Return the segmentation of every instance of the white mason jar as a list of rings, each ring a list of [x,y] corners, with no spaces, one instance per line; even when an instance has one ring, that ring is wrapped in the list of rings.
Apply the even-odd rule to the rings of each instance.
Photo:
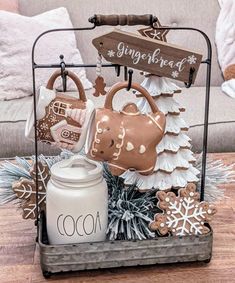
[[[80,155],[76,155],[68,159],[57,163],[51,167],[51,178],[48,183],[47,188],[46,210],[47,214],[47,231],[50,244],[62,244],[87,242],[104,241],[106,237],[106,233],[108,221],[108,194],[107,185],[102,175],[103,171],[102,166],[98,163]]]

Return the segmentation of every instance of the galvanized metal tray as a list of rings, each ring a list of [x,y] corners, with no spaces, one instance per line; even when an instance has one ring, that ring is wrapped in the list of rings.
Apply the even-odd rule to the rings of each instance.
[[[39,225],[39,236],[38,241],[39,245],[41,266],[44,277],[49,277],[54,273],[83,270],[120,267],[128,266],[162,264],[167,263],[200,261],[209,262],[212,255],[213,232],[211,228],[209,233],[205,235],[193,236],[194,235],[179,237],[174,236],[162,237],[156,237],[155,239],[138,241],[111,241],[63,245],[49,245],[48,242],[45,217],[41,217]]]

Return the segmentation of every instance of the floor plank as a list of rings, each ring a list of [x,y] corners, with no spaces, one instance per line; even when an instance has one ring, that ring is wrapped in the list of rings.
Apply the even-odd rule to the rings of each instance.
[[[214,234],[213,256],[212,261],[208,264],[197,263],[175,264],[155,266],[148,266],[125,268],[91,271],[85,271],[76,273],[59,275],[53,277],[48,281],[53,282],[71,283],[76,282],[88,283],[99,282],[104,283],[109,282],[116,283],[133,283],[178,282],[235,282],[235,202],[235,182],[221,187],[225,190],[226,198],[217,204],[218,212],[212,223]],[[43,277],[41,273],[38,248],[35,243],[36,230],[33,221],[29,221],[22,220],[19,211],[12,205],[6,205],[0,208],[0,283],[23,283],[32,282],[37,283],[48,282]],[[217,159],[221,159],[227,164],[235,164],[235,153],[230,153],[226,154],[214,154],[210,157]]]

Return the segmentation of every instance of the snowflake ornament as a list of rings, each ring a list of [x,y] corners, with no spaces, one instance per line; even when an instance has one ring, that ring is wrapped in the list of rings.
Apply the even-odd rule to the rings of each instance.
[[[190,55],[190,57],[189,55],[187,61],[191,66],[191,64],[195,64],[197,60],[197,59],[194,55]]]
[[[107,53],[109,57],[114,57],[115,56],[115,52],[112,50],[108,50],[108,52]]]
[[[209,233],[210,229],[206,226],[204,224],[211,220],[213,215],[217,212],[215,206],[203,201],[204,202],[199,202],[199,198],[200,196],[198,192],[196,192],[196,185],[191,183],[186,186],[188,187],[179,190],[179,195],[177,196],[172,192],[167,193],[163,191],[156,192],[156,195],[159,201],[157,205],[159,208],[163,210],[163,214],[156,214],[153,221],[150,225],[150,230],[158,231],[160,235],[165,235],[170,232],[174,235],[178,236],[191,235],[197,235]]]
[[[179,76],[179,72],[177,71],[173,71],[171,75],[173,78],[177,78]]]
[[[37,210],[36,201],[36,166],[34,165],[30,171],[31,178],[33,179],[21,178],[17,181],[13,183],[13,190],[18,198],[22,201],[21,206],[23,210],[23,215],[22,215],[24,219],[36,219],[36,208]],[[40,210],[45,210],[46,202],[46,187],[50,177],[49,168],[46,163],[38,162],[38,203]]]

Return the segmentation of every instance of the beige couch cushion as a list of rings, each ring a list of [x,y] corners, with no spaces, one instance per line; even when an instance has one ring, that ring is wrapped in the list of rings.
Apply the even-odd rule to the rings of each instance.
[[[34,17],[27,17],[20,15],[3,11],[0,11],[0,32],[1,36],[0,47],[0,100],[9,100],[28,96],[32,94],[32,74],[31,51],[34,40],[39,34],[48,29],[55,28],[53,29],[64,27],[71,28],[72,24],[68,13],[66,9],[62,7],[46,12]],[[52,64],[57,61],[61,53],[70,61],[76,61],[80,64],[84,64],[78,49],[74,32],[64,34],[62,41],[60,33],[50,34],[39,40],[35,52],[35,60],[38,64],[43,63]],[[42,85],[46,84],[51,74],[51,69],[45,69],[42,71],[36,71],[38,85]],[[88,89],[93,85],[87,80],[84,68],[76,68],[75,72],[81,81],[84,87]],[[58,81],[54,84],[59,87]],[[68,85],[73,85],[69,80]]]
[[[202,30],[207,33],[212,43],[213,51],[212,74],[212,85],[217,86],[221,84],[222,78],[220,70],[217,61],[216,50],[214,42],[215,29],[215,25],[219,11],[218,0],[154,0],[134,0],[130,1],[122,0],[111,0],[113,1],[101,0],[97,1],[91,0],[71,0],[67,1],[61,0],[42,0],[38,1],[32,0],[20,0],[20,12],[24,15],[31,16],[57,7],[64,6],[68,9],[73,23],[75,27],[82,27],[89,26],[88,18],[96,14],[144,14],[149,13],[157,15],[161,22],[166,25],[195,27]],[[113,28],[111,27],[99,27],[92,31],[77,32],[77,40],[79,49],[85,62],[90,63],[96,62],[97,53],[91,42],[93,38]],[[169,42],[174,42],[186,47],[192,48],[203,53],[205,58],[207,51],[205,42],[200,34],[190,31],[171,31],[169,34]],[[206,67],[201,65],[195,84],[203,87]],[[104,69],[104,76],[109,86],[113,83],[114,73],[108,74],[111,72]],[[95,76],[95,70],[91,68],[88,72],[88,78],[94,82]],[[135,30],[137,27],[131,28],[124,27],[123,29]],[[133,74],[137,77],[138,70]]]
[[[27,141],[24,137],[24,133],[25,121],[32,105],[32,97],[26,97],[28,98],[16,99],[13,104],[12,101],[5,101],[0,103],[0,128],[1,138],[0,157],[6,157],[18,155],[27,155],[34,154],[33,142]],[[208,139],[210,152],[231,151],[235,151],[235,144],[234,140],[235,134],[235,113],[233,109],[235,108],[235,100],[221,93],[220,88],[218,87],[211,87],[211,99],[210,114],[209,137]],[[203,124],[204,108],[205,88],[198,87],[188,89],[184,89],[182,93],[175,95],[175,98],[186,107],[186,112],[182,114],[185,120],[191,127],[189,131],[189,135],[192,139],[193,150],[197,152],[201,152],[202,148]],[[114,98],[114,108],[118,109],[128,101],[135,100],[135,95],[119,92]],[[94,98],[91,91],[87,92],[87,96],[92,99],[97,107],[102,106],[105,97]],[[46,145],[40,145],[40,152],[47,154],[53,154],[59,152]]]
[[[19,13],[19,4],[18,0],[0,0],[0,10],[2,10],[15,13]]]

